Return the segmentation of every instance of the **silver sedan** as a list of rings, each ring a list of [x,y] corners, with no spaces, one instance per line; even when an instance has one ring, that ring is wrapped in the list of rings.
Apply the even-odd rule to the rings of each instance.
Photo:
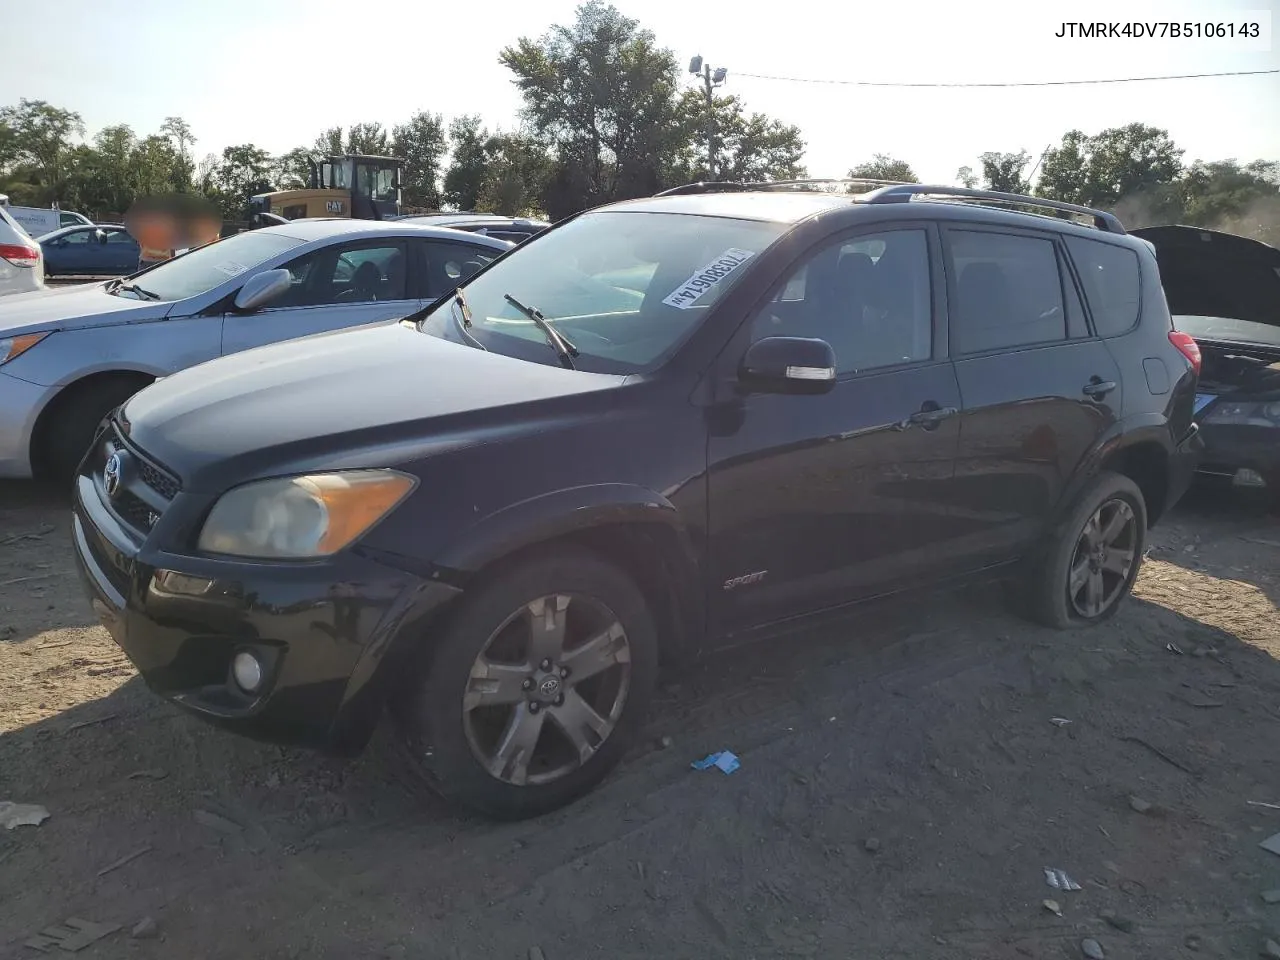
[[[126,278],[7,296],[0,300],[0,477],[70,476],[104,415],[155,379],[216,357],[283,340],[402,317],[452,291],[463,280],[514,246],[510,242],[447,228],[351,219],[311,219],[245,232],[194,250]]]

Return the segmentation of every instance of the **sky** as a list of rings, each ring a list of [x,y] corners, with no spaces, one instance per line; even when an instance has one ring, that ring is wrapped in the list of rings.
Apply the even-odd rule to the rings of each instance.
[[[738,95],[750,109],[801,127],[809,175],[837,177],[876,152],[906,159],[925,182],[955,183],[957,169],[987,150],[1041,152],[1073,127],[1088,133],[1136,121],[1165,128],[1186,151],[1184,159],[1280,159],[1280,74],[1101,85],[987,89],[884,88],[776,79],[952,84],[1079,80],[1280,68],[1280,49],[1273,37],[1280,0],[1044,2],[977,0],[930,9],[917,4],[855,5],[793,0],[752,16],[742,3],[693,4],[685,0],[614,0],[685,63],[696,53],[729,73],[721,93]],[[449,117],[479,113],[491,128],[516,126],[521,100],[498,56],[502,47],[573,19],[576,0],[490,0],[482,4],[425,3],[420,0],[216,0],[69,0],[65,3],[25,4],[0,61],[0,105],[39,98],[81,113],[90,134],[108,124],[126,123],[141,135],[156,132],[166,116],[181,115],[194,129],[197,156],[249,141],[276,153],[309,143],[326,127],[364,121],[394,125],[422,108]],[[1259,39],[1058,38],[1064,21],[1260,23]]]

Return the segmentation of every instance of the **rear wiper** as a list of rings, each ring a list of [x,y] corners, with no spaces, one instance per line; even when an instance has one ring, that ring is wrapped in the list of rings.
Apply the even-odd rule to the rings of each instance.
[[[152,301],[159,300],[160,296],[155,293],[142,288],[135,284],[122,284],[114,289],[138,294],[143,299]]]
[[[579,353],[575,346],[565,337],[550,325],[543,314],[535,308],[524,304],[509,294],[504,294],[504,298],[513,306],[532,321],[544,334],[550,344],[556,352],[563,365],[570,369],[575,369],[571,358],[577,357]]]

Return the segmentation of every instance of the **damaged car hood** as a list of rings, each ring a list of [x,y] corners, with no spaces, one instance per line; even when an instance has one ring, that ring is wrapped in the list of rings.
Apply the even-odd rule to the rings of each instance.
[[[1280,346],[1280,250],[1263,242],[1236,235],[1189,226],[1158,226],[1129,231],[1132,235],[1148,241],[1155,248],[1162,284],[1175,327],[1197,338]]]

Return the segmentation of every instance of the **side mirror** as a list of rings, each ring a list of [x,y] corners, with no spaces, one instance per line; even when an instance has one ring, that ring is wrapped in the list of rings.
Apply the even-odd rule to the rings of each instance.
[[[740,365],[739,380],[748,389],[774,393],[797,393],[806,394],[825,393],[831,389],[836,379],[836,361],[833,348],[824,340],[782,336],[760,339],[749,347]]]
[[[252,277],[244,284],[236,295],[234,302],[235,308],[242,312],[251,312],[259,309],[288,292],[292,285],[292,275],[288,270],[280,268],[262,272]]]

